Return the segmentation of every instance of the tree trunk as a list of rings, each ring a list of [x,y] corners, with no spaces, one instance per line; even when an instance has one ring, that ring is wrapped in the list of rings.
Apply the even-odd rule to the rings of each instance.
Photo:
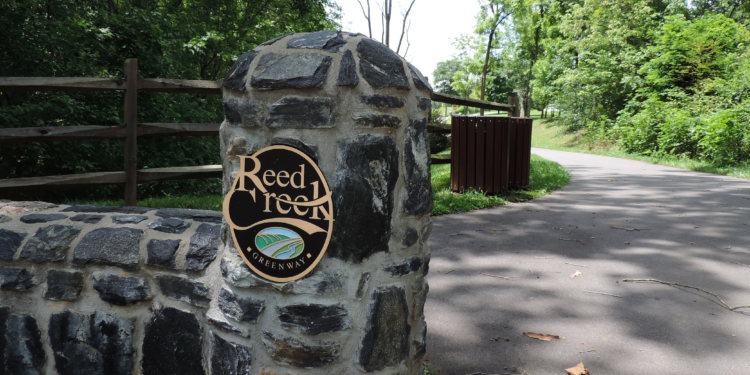
[[[491,48],[495,32],[495,28],[493,28],[490,33],[488,40],[487,49],[484,63],[482,72],[481,83],[481,95],[480,99],[485,101],[486,84],[486,80],[489,63],[491,52]],[[480,109],[480,116],[484,116],[484,109]]]

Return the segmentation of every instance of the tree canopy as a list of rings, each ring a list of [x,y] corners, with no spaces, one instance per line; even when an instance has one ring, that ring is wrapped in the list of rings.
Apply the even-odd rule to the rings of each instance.
[[[490,76],[502,77],[521,100],[523,114],[528,114],[530,108],[543,109],[551,105],[560,112],[554,123],[566,131],[578,134],[587,142],[616,146],[630,152],[654,155],[668,155],[701,159],[723,164],[736,164],[750,161],[750,104],[747,97],[750,72],[750,54],[748,48],[750,2],[734,0],[481,0],[480,4],[492,3],[503,7],[495,13],[511,14],[496,30],[495,42],[489,44]],[[461,68],[453,68],[451,87],[462,86],[456,80],[476,73],[472,62],[457,56]],[[487,41],[492,31],[486,25],[495,18],[483,8],[477,16],[477,38]],[[473,54],[487,53],[487,48],[476,47]],[[435,85],[441,91],[445,86]]]
[[[221,80],[238,56],[265,41],[290,32],[304,32],[339,28],[340,9],[332,0],[10,0],[0,2],[0,24],[4,26],[0,38],[0,77],[122,77],[124,59],[137,57],[140,77],[205,80]],[[0,127],[95,125],[120,125],[123,121],[122,93],[42,92],[0,92]],[[0,178],[11,178],[123,170],[123,141],[102,140],[2,145],[0,149]],[[220,164],[219,140],[215,137],[140,138],[138,152],[139,168]],[[214,123],[223,121],[221,97],[204,95],[139,93],[139,122],[199,122]],[[174,192],[220,193],[220,180],[214,179],[140,184],[139,193],[142,197],[170,194]],[[122,187],[107,187],[74,192],[59,193],[71,197],[108,197]],[[60,195],[45,197],[51,200]]]

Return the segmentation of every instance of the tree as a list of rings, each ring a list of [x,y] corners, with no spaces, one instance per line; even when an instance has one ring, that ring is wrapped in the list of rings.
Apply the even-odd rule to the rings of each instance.
[[[4,25],[0,38],[0,77],[121,77],[125,58],[138,58],[140,77],[147,78],[221,80],[238,56],[267,40],[286,33],[338,28],[336,3],[328,0],[113,0],[104,1],[76,0],[9,0],[0,2],[0,24]],[[122,94],[109,92],[10,92],[0,92],[0,128],[44,126],[98,125],[118,125],[122,123]],[[12,178],[122,170],[122,140],[93,140],[89,141],[13,144],[0,146],[0,178]],[[139,140],[139,167],[164,167],[215,164],[220,163],[219,140],[215,137],[150,137]],[[139,122],[191,122],[214,123],[223,121],[221,96],[139,93]],[[221,189],[220,179],[142,183],[138,190],[141,197],[191,193],[196,195],[219,194]],[[94,189],[48,193],[45,200],[121,197],[122,187],[109,186]],[[21,199],[38,199],[33,195]]]
[[[382,27],[381,34],[381,42],[390,48],[390,30],[393,4],[393,0],[383,0],[383,5],[377,4],[381,12],[381,23]],[[408,33],[410,22],[408,18],[414,4],[416,0],[412,0],[406,11],[402,13],[402,28],[396,53],[399,54],[405,35],[407,40],[406,49],[404,53],[404,57],[408,52],[409,45],[408,38]],[[372,25],[370,4],[369,0],[366,0],[367,8],[366,13],[361,0],[357,0],[362,10],[364,16],[368,23],[369,37],[372,38]]]
[[[492,53],[493,45],[498,27],[510,16],[512,12],[507,0],[482,0],[480,3],[481,10],[477,17],[478,21],[476,32],[481,35],[488,35],[485,51],[484,63],[482,67],[482,71],[480,85],[480,99],[485,101],[485,95],[487,80],[487,75],[490,68],[490,61]],[[484,109],[480,109],[480,115],[484,115]]]

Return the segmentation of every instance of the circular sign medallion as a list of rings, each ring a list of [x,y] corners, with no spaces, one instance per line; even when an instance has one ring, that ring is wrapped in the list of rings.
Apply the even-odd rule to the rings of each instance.
[[[223,202],[223,211],[239,253],[253,272],[266,279],[275,282],[286,282],[296,280],[311,272],[322,258],[329,243],[334,220],[331,193],[325,178],[314,161],[297,149],[287,146],[272,146],[261,150],[251,156],[240,156],[240,170]]]

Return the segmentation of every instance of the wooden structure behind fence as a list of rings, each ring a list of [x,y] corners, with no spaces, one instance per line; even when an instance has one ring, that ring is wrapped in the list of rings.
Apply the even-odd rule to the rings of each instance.
[[[124,66],[125,78],[19,77],[0,77],[0,91],[124,91],[124,124],[120,126],[89,125],[17,128],[0,128],[0,143],[18,143],[108,139],[119,138],[124,139],[125,158],[123,171],[86,173],[82,174],[8,179],[0,180],[0,194],[48,190],[55,190],[118,184],[125,184],[125,206],[135,206],[137,202],[137,182],[222,177],[222,165],[190,166],[165,168],[137,169],[137,138],[144,136],[219,136],[220,123],[138,123],[137,91],[149,92],[204,94],[222,95],[222,82],[166,79],[138,79],[137,59],[127,59]],[[517,111],[517,106],[467,98],[433,92],[433,101],[479,108],[508,111],[509,115]],[[430,133],[451,133],[450,126],[429,126]],[[433,163],[450,163],[450,155],[433,156]]]
[[[460,116],[451,116],[451,191],[464,191],[471,188],[493,194],[507,191],[510,188],[529,186],[532,120],[527,118]]]

